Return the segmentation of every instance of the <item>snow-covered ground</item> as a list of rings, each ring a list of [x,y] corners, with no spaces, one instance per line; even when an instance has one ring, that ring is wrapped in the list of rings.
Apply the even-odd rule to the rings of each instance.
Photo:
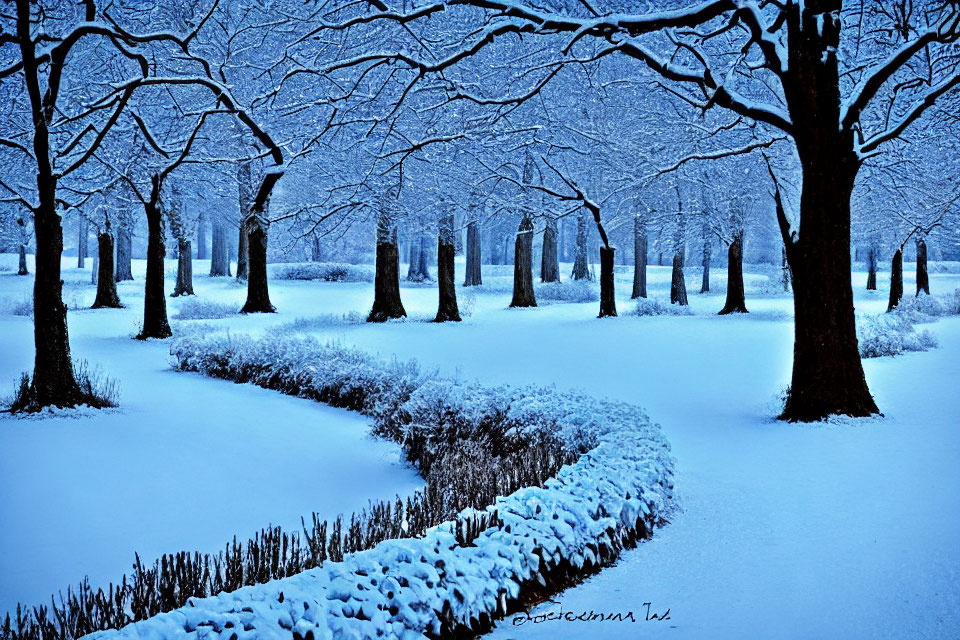
[[[866,375],[885,418],[812,427],[775,423],[777,394],[789,383],[793,302],[754,273],[748,275],[747,316],[717,317],[723,292],[699,295],[699,275],[691,270],[687,279],[694,317],[630,317],[629,272],[618,273],[618,318],[596,320],[598,303],[552,304],[535,309],[507,310],[510,294],[457,290],[472,315],[459,324],[405,322],[371,325],[336,321],[341,314],[369,310],[373,285],[272,281],[270,294],[280,313],[209,321],[239,331],[260,332],[299,318],[324,317],[303,330],[377,353],[417,359],[426,366],[491,383],[552,383],[639,404],[663,427],[678,460],[682,514],[650,542],[624,555],[620,563],[536,611],[633,613],[638,622],[502,622],[496,637],[830,637],[957,637],[960,622],[960,406],[955,387],[960,371],[960,317],[945,318],[927,327],[941,340],[939,350],[865,361]],[[145,558],[179,548],[213,549],[235,533],[246,534],[268,522],[292,525],[312,509],[330,515],[417,485],[413,472],[398,465],[394,448],[368,438],[363,418],[279,394],[169,371],[165,344],[133,342],[142,303],[142,279],[120,286],[128,310],[70,312],[74,354],[101,365],[122,382],[121,410],[84,418],[0,421],[0,512],[4,513],[0,547],[17,551],[0,555],[0,610],[16,600],[35,602],[89,572],[94,584],[127,568],[135,549]],[[0,318],[0,379],[10,380],[31,362],[30,320],[3,314]],[[403,286],[402,299],[412,319],[432,319],[438,298],[434,286]],[[200,299],[241,302],[245,292],[230,280],[195,278]],[[878,292],[863,291],[865,273],[854,273],[858,313],[880,313],[885,309],[887,278],[881,274]],[[21,301],[28,293],[31,279],[0,273],[0,300]],[[650,267],[650,296],[664,301],[669,283],[668,267]],[[960,273],[932,273],[934,294],[960,288]],[[643,621],[647,601],[659,614],[669,607],[669,621]],[[93,288],[79,285],[68,294],[90,304]],[[86,281],[90,273],[69,269],[64,279]],[[714,270],[714,290],[722,289],[725,273]],[[509,273],[509,268],[485,267],[485,283],[493,272]],[[909,264],[905,278],[908,296],[914,279]],[[14,267],[13,256],[3,256],[0,269]],[[181,301],[171,299],[173,318]]]

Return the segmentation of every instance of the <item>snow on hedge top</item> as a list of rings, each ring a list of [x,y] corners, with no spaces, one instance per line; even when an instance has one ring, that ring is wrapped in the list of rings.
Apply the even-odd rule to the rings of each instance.
[[[191,359],[211,376],[232,357],[276,355],[288,375],[335,377],[377,396],[372,415],[388,406],[410,412],[412,419],[428,419],[427,413],[446,409],[476,416],[477,412],[505,410],[518,420],[552,425],[571,446],[590,445],[591,449],[540,487],[527,487],[499,499],[485,511],[497,514],[497,524],[486,528],[469,545],[458,545],[455,522],[440,524],[421,538],[393,540],[298,575],[203,599],[191,599],[187,606],[119,629],[92,634],[89,638],[219,638],[238,640],[246,638],[423,638],[505,612],[507,601],[517,599],[526,584],[545,583],[544,575],[567,564],[580,570],[605,563],[618,555],[626,537],[649,532],[673,511],[673,457],[659,429],[639,408],[623,403],[602,401],[580,393],[560,393],[551,387],[486,388],[478,384],[423,375],[415,364],[383,363],[355,350],[289,337],[253,341],[246,337],[196,336],[179,340],[170,350],[179,360]],[[467,509],[461,518],[476,512]]]

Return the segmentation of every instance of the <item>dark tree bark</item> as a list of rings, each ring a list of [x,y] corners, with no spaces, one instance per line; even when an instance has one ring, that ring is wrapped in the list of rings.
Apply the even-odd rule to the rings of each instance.
[[[83,269],[85,266],[85,260],[88,254],[88,236],[87,221],[85,217],[79,215],[78,222],[78,240],[77,251],[78,259],[77,264],[78,268]]]
[[[482,275],[481,270],[482,258],[481,235],[478,222],[474,221],[469,222],[467,229],[466,256],[466,270],[464,286],[474,286],[482,284]]]
[[[237,262],[236,276],[237,280],[245,281],[248,277],[248,239],[246,231],[242,222],[241,222],[238,239]]]
[[[207,259],[206,227],[207,227],[205,215],[202,214],[198,217],[196,229],[196,237],[197,247],[196,258],[199,260],[203,260]]]
[[[674,254],[672,271],[671,292],[671,304],[678,304],[682,306],[688,304],[687,295],[683,270],[683,261],[682,252],[679,251]]]
[[[615,280],[614,276],[615,272],[615,247],[601,246],[599,250],[600,256],[600,312],[598,317],[613,317],[617,316],[615,297]]]
[[[230,276],[230,266],[227,234],[225,226],[219,216],[214,216],[211,221],[212,236],[211,241],[211,259],[210,276],[215,277]]]
[[[432,280],[429,269],[429,243],[427,235],[425,233],[421,233],[420,238],[420,246],[418,258],[419,265],[418,270],[421,281],[427,281]]]
[[[557,220],[548,216],[544,230],[541,263],[541,278],[542,282],[559,282],[560,280],[557,238]]]
[[[132,237],[129,229],[122,225],[116,239],[116,282],[133,280],[132,271]]]
[[[456,321],[461,321],[457,303],[455,283],[455,256],[454,217],[452,213],[442,216],[439,225],[437,258],[438,264],[437,277],[439,288],[439,304],[435,322]]]
[[[647,234],[646,225],[641,215],[636,215],[634,219],[634,270],[633,287],[631,299],[642,298],[647,298]]]
[[[240,162],[237,171],[239,221],[240,219],[237,254],[237,271],[236,276],[238,280],[246,280],[248,276],[248,237],[244,222],[247,218],[253,203],[252,172],[251,162]]]
[[[704,240],[702,263],[703,272],[702,279],[702,284],[700,294],[710,292],[710,273],[711,251],[709,238],[705,235]]]
[[[388,216],[381,214],[378,221],[375,272],[375,296],[372,309],[367,319],[368,322],[383,322],[394,318],[407,317],[400,296],[399,273],[399,256],[396,229]]]
[[[663,266],[663,254],[662,250],[658,252],[658,266]]]
[[[409,242],[408,255],[408,266],[407,281],[421,282],[422,278],[420,271],[420,261],[421,243],[418,236],[411,235]]]
[[[898,249],[893,256],[891,264],[891,282],[889,299],[887,312],[891,312],[898,306],[903,295],[903,272],[902,249]]]
[[[574,261],[572,276],[573,280],[579,280],[590,279],[590,274],[588,262],[587,243],[587,233],[586,214],[582,211],[577,218],[576,237]]]
[[[804,178],[801,192],[802,230],[795,242],[791,237],[787,220],[777,191],[777,212],[785,242],[794,292],[795,324],[794,360],[791,386],[781,419],[806,422],[821,420],[830,415],[868,416],[879,412],[867,386],[858,349],[851,280],[850,227],[850,202],[859,163],[851,141],[840,140],[834,125],[828,127],[825,123],[807,138],[797,138]],[[817,87],[808,87],[804,90],[817,93]]]
[[[247,262],[248,266],[247,291],[247,299],[240,313],[272,313],[276,311],[269,298],[267,266],[268,225],[267,214],[273,187],[283,174],[279,171],[265,175],[246,218],[242,223],[247,232]]]
[[[312,262],[321,262],[323,259],[323,252],[319,237],[314,233],[312,237],[311,248],[311,258],[310,258]]]
[[[50,157],[49,124],[54,112],[53,105],[45,104],[49,91],[41,91],[39,65],[35,53],[36,41],[31,26],[31,3],[26,0],[17,0],[16,5],[16,34],[21,54],[23,76],[31,110],[33,146],[37,167],[36,177],[38,205],[33,210],[36,243],[34,293],[34,314],[35,356],[34,371],[27,393],[11,407],[11,412],[36,411],[46,406],[68,407],[86,403],[96,404],[96,399],[80,389],[75,377],[71,359],[67,325],[67,310],[62,298],[61,259],[63,247],[61,219],[57,212],[56,179]]]
[[[121,308],[122,305],[118,296],[114,272],[114,239],[108,229],[98,235],[97,276],[97,292],[92,308]]]
[[[192,251],[191,242],[185,238],[178,238],[178,267],[175,287],[172,296],[175,297],[187,295],[194,295],[192,283]]]
[[[745,296],[742,263],[742,255],[743,237],[742,232],[736,232],[728,248],[727,289],[725,305],[718,314],[723,315],[733,313],[747,313],[748,311],[745,305]]]
[[[917,237],[916,242],[916,297],[922,292],[930,294],[928,270],[927,257],[927,246],[923,237]]]
[[[146,271],[143,326],[136,338],[143,340],[151,338],[164,339],[172,335],[167,316],[164,288],[164,263],[165,253],[163,213],[159,205],[160,189],[160,179],[158,175],[153,175],[150,198],[144,204],[148,230],[147,264]]]
[[[877,290],[877,261],[876,248],[871,245],[868,250],[867,258],[868,262],[868,272],[866,288],[868,290]]]
[[[21,243],[19,246],[19,256],[18,271],[18,275],[29,275],[26,256],[27,254],[26,245]]]
[[[524,216],[519,225],[515,241],[514,276],[513,296],[510,307],[537,307],[533,286],[532,267],[532,253],[533,223],[529,217]]]

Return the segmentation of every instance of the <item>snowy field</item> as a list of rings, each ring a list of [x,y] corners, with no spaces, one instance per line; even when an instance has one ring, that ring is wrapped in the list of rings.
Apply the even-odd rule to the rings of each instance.
[[[618,318],[596,319],[598,303],[552,303],[535,309],[509,310],[508,267],[484,267],[485,287],[473,292],[458,287],[464,323],[429,324],[438,304],[435,285],[404,285],[401,294],[411,321],[374,325],[355,322],[373,303],[370,283],[270,282],[277,314],[177,322],[181,299],[167,299],[174,333],[195,321],[226,325],[233,331],[259,333],[294,322],[301,331],[489,383],[555,384],[641,405],[662,425],[679,463],[678,491],[685,511],[650,542],[624,554],[620,563],[532,612],[632,612],[637,622],[504,621],[493,635],[498,638],[581,637],[770,638],[960,638],[960,398],[960,316],[925,325],[941,341],[939,350],[865,361],[866,376],[885,418],[814,426],[775,423],[778,394],[789,382],[792,342],[792,299],[747,266],[747,316],[717,317],[726,273],[714,269],[711,294],[698,295],[700,275],[691,268],[686,276],[693,317],[631,316],[630,272],[618,267]],[[124,310],[70,310],[73,354],[101,367],[121,382],[121,408],[110,413],[0,421],[0,611],[20,601],[33,604],[84,576],[99,585],[129,569],[135,550],[146,560],[178,549],[216,550],[234,535],[246,536],[269,523],[295,528],[301,516],[317,510],[324,518],[365,506],[367,499],[407,493],[421,482],[399,459],[399,449],[369,437],[364,417],[272,392],[170,371],[166,343],[133,341],[142,312],[143,262],[134,262],[135,281],[119,285]],[[32,279],[13,275],[15,256],[0,256],[0,379],[12,390],[14,378],[32,362],[32,323],[14,312],[29,296]],[[195,261],[198,299],[241,304],[246,292],[231,279],[206,278],[207,263]],[[88,307],[95,294],[86,271],[65,257],[65,298],[71,306]],[[881,273],[878,292],[864,291],[865,273],[853,274],[858,313],[881,313],[886,307],[888,277]],[[667,300],[669,267],[650,267],[650,298]],[[960,286],[955,263],[948,273],[931,272],[933,294],[947,294]],[[658,614],[670,609],[669,620],[644,621],[647,601]],[[910,296],[914,274],[907,264],[904,287]]]

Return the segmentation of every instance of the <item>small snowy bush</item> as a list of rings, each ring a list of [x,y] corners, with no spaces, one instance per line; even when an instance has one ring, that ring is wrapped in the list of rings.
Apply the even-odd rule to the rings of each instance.
[[[348,312],[343,314],[321,314],[316,316],[296,318],[292,321],[281,326],[279,330],[294,332],[304,332],[336,326],[355,325],[366,323],[366,315],[358,312]]]
[[[932,322],[935,318],[946,315],[950,312],[948,308],[949,302],[945,303],[940,297],[922,293],[918,296],[903,297],[893,312],[912,323]]]
[[[634,315],[641,316],[660,316],[664,315],[675,316],[687,316],[694,314],[688,305],[670,304],[665,304],[657,300],[640,297],[637,300]]]
[[[273,269],[273,278],[280,280],[304,280],[334,282],[374,282],[374,271],[371,267],[363,265],[354,265],[342,263],[300,263],[298,264],[280,265]]]
[[[595,302],[599,300],[599,291],[597,283],[587,280],[574,280],[569,279],[558,282],[546,283],[535,281],[534,286],[535,296],[538,301],[553,301],[575,303]]]
[[[180,320],[200,320],[219,319],[231,317],[239,314],[240,306],[236,303],[227,303],[193,297],[188,297],[181,302],[178,313],[174,318]]]
[[[917,332],[907,316],[891,313],[872,316],[866,316],[858,318],[857,329],[860,355],[864,358],[872,358],[898,355],[905,352],[925,351],[938,346],[935,336],[926,330]]]

